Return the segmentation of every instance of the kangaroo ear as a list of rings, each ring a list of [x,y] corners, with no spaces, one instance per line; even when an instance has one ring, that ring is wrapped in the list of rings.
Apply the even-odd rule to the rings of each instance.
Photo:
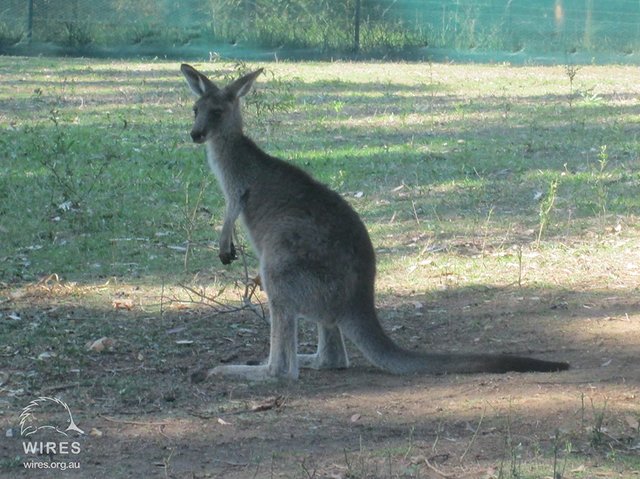
[[[182,64],[180,68],[189,86],[195,95],[199,97],[208,91],[213,90],[218,90],[218,87],[204,75],[188,64]]]
[[[262,68],[246,75],[236,80],[230,84],[226,88],[227,92],[231,94],[234,98],[239,98],[247,94],[250,90],[256,78],[263,72],[263,68]]]

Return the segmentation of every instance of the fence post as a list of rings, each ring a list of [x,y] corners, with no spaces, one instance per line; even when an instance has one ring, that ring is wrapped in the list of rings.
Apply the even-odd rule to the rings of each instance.
[[[361,6],[361,0],[355,0],[355,8],[354,31],[354,53],[358,54],[360,47],[360,28]]]
[[[27,24],[27,44],[31,44],[32,39],[33,27],[33,0],[28,0]]]

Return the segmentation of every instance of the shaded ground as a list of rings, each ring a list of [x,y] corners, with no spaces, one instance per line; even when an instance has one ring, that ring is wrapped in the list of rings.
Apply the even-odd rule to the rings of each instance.
[[[227,381],[190,382],[190,374],[200,365],[251,361],[266,356],[267,324],[248,310],[213,317],[210,309],[183,304],[168,305],[161,315],[145,312],[149,291],[139,287],[106,285],[91,292],[114,306],[112,310],[87,307],[87,292],[57,284],[35,286],[15,292],[1,307],[5,326],[20,323],[34,329],[50,327],[65,341],[82,342],[108,321],[110,342],[104,351],[78,351],[59,356],[24,354],[33,344],[2,345],[3,379],[2,428],[15,436],[2,439],[0,477],[219,477],[230,478],[265,477],[552,477],[555,469],[557,477],[636,477],[638,473],[640,372],[637,367],[637,346],[640,340],[638,295],[526,289],[473,289],[441,292],[437,297],[384,297],[381,315],[394,337],[408,347],[444,350],[505,351],[570,361],[573,369],[567,373],[487,375],[432,377],[395,377],[373,370],[353,351],[353,369],[330,372],[304,371],[298,384],[249,384]],[[23,453],[17,415],[32,398],[54,395],[66,401],[86,435],[71,438],[81,444],[79,455],[36,456],[35,461],[79,461],[80,471],[25,471],[21,462],[35,457]],[[314,337],[305,329],[301,341],[303,349],[311,349]]]

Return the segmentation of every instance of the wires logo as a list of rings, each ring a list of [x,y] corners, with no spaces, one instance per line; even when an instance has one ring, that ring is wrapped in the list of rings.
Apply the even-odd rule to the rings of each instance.
[[[85,434],[83,430],[76,425],[69,407],[65,402],[57,398],[46,397],[42,396],[32,401],[24,408],[20,416],[20,431],[22,437],[30,436],[42,430],[53,430],[67,437],[69,432],[75,431],[76,433]],[[53,421],[51,417],[42,418],[42,414],[46,409],[49,414],[52,405],[64,418],[60,421]]]
[[[68,461],[66,459],[79,455],[81,451],[81,443],[73,438],[86,433],[76,424],[69,407],[65,402],[57,398],[41,396],[31,401],[22,411],[19,417],[20,434],[23,440],[22,444],[23,452],[26,456],[23,465],[26,469],[79,469],[80,465],[78,460]],[[50,457],[48,461],[42,459],[46,456]]]

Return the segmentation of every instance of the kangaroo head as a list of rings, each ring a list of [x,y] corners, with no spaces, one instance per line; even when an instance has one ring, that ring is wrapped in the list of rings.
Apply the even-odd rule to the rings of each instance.
[[[243,76],[222,88],[215,85],[211,80],[191,66],[186,64],[181,64],[181,71],[186,79],[188,84],[192,91],[198,98],[194,106],[195,120],[190,134],[195,143],[202,143],[217,136],[230,135],[242,132],[242,119],[238,100],[249,92],[254,81],[263,70],[263,68]]]

